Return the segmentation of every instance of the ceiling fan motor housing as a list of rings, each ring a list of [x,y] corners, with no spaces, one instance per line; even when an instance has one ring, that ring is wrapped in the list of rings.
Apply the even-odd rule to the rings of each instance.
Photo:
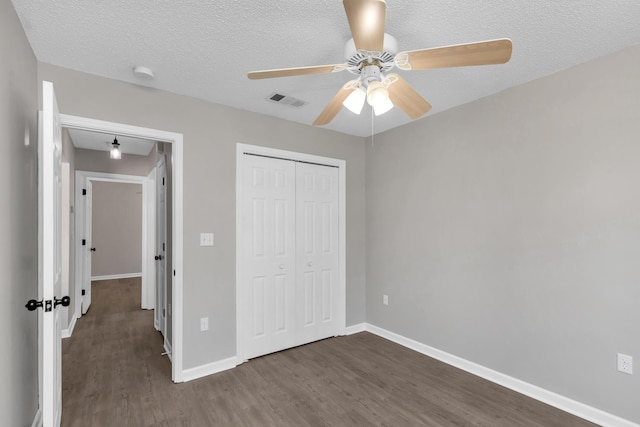
[[[349,67],[347,69],[354,74],[364,74],[364,69],[367,68],[367,64],[377,64],[376,68],[383,72],[388,71],[394,67],[394,57],[398,50],[397,46],[397,42],[395,38],[385,32],[384,37],[383,50],[379,52],[357,51],[355,44],[354,39],[350,39],[345,45],[345,59]]]

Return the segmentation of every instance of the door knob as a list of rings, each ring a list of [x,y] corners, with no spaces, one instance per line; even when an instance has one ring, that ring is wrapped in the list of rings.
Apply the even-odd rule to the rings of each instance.
[[[285,267],[285,265],[284,264],[280,264],[279,268],[282,269],[286,268]]]
[[[95,252],[96,250],[96,248],[94,247],[92,248],[90,248],[90,250],[91,252]]]
[[[64,307],[68,307],[70,304],[71,300],[69,296],[65,296],[59,299],[54,296],[54,307],[61,305]]]
[[[163,256],[162,258],[162,255],[157,255],[153,258],[157,261],[160,260],[162,260]]]
[[[308,263],[309,268],[310,266],[311,268],[313,264],[310,260]]]
[[[38,301],[34,299],[30,299],[25,306],[26,307],[28,311],[33,311],[37,309],[39,307],[43,307],[43,301]]]

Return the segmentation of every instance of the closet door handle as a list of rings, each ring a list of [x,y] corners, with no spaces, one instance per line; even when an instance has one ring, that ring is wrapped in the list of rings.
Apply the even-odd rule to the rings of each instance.
[[[285,265],[284,264],[280,264],[279,267],[282,271],[285,267]]]
[[[306,264],[310,267],[314,266],[312,265],[314,264],[310,261]]]

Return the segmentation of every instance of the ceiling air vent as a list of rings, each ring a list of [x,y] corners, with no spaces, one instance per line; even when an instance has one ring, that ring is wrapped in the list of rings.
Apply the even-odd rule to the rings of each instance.
[[[286,105],[294,107],[301,107],[307,103],[302,100],[289,96],[274,92],[266,98],[268,101],[276,103],[283,105]]]

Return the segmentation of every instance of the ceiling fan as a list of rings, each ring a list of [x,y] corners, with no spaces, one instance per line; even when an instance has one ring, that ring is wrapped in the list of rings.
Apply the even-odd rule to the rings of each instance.
[[[366,101],[373,108],[376,115],[384,114],[396,105],[414,120],[431,110],[431,105],[398,74],[387,72],[396,67],[401,70],[418,70],[479,65],[500,64],[508,62],[511,56],[512,44],[510,39],[501,39],[435,48],[397,52],[397,41],[384,31],[386,14],[386,2],[382,0],[342,0],[353,37],[346,45],[345,50],[346,63],[329,65],[255,71],[248,73],[248,79],[260,79],[336,72],[346,70],[358,76],[344,85],[312,124],[317,126],[329,124],[344,105],[358,115]]]

